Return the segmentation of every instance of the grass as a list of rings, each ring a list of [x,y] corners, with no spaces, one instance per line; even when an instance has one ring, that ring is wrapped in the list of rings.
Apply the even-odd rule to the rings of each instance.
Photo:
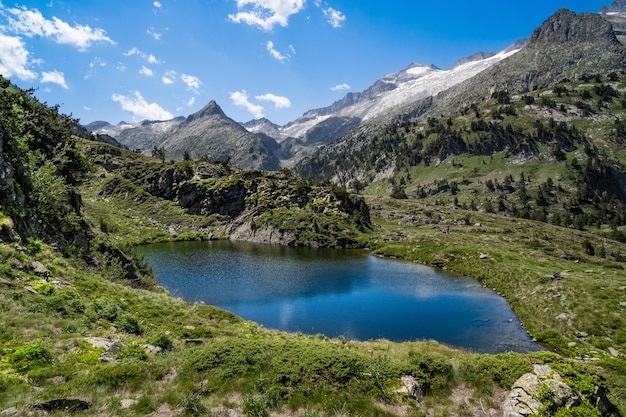
[[[279,207],[256,218],[285,230],[309,230],[313,217],[320,231],[347,238],[379,255],[399,257],[471,276],[504,295],[533,337],[563,355],[549,353],[482,355],[441,345],[435,341],[398,343],[381,340],[362,342],[272,331],[211,306],[187,303],[152,285],[142,289],[128,287],[121,264],[104,259],[97,263],[71,257],[64,258],[53,248],[38,240],[0,244],[0,276],[10,284],[0,284],[0,407],[20,407],[58,397],[82,398],[94,404],[84,415],[144,415],[165,406],[186,415],[205,415],[229,408],[257,416],[296,413],[324,416],[389,416],[402,410],[412,415],[473,415],[485,405],[497,408],[514,381],[536,363],[548,363],[584,396],[591,386],[606,385],[613,401],[625,410],[626,359],[610,355],[609,347],[626,353],[623,298],[626,285],[625,264],[610,253],[626,253],[626,245],[594,233],[463,209],[448,202],[389,199],[371,188],[372,195],[366,196],[373,222],[372,230],[355,230],[338,220],[340,199],[325,202],[320,190],[300,211]],[[223,227],[224,218],[189,215],[174,203],[148,195],[131,180],[114,194],[99,194],[115,176],[105,172],[83,189],[83,209],[96,234],[95,241],[126,247],[153,241],[206,237]],[[454,165],[427,169],[447,169],[478,184],[502,159],[498,154],[486,169],[479,158],[458,159]],[[402,375],[413,375],[425,389],[424,409],[398,391]],[[86,337],[109,337],[124,344],[111,363],[100,360],[105,349],[92,346]],[[265,203],[299,197],[282,190],[280,184],[274,180],[261,184],[276,197],[259,194],[254,198]],[[27,265],[37,260],[52,272],[50,282],[32,272]],[[136,165],[131,177],[148,176]],[[124,410],[121,399],[138,401]],[[428,176],[427,172],[410,171],[411,177]],[[554,270],[560,272],[561,280],[551,279]],[[158,354],[145,345],[160,346]],[[305,235],[307,242],[322,239]]]

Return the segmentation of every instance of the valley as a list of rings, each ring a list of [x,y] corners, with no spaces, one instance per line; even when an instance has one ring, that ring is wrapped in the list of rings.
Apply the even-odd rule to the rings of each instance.
[[[24,415],[283,416],[557,416],[620,416],[626,410],[626,53],[619,28],[626,10],[618,1],[602,14],[560,10],[535,30],[528,40],[498,54],[479,54],[447,71],[416,65],[383,78],[363,93],[352,94],[325,109],[311,110],[287,127],[264,120],[242,125],[227,117],[215,101],[186,118],[114,126],[102,121],[82,129],[74,119],[35,99],[33,90],[22,90],[0,77],[0,415]],[[161,242],[230,241],[331,250],[360,249],[378,257],[400,259],[464,276],[503,296],[530,336],[545,352],[481,354],[435,341],[350,340],[347,336],[277,332],[205,303],[184,301],[161,287],[148,262],[136,253],[137,246]]]

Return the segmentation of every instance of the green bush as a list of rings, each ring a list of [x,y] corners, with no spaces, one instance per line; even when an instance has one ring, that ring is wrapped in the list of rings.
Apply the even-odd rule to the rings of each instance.
[[[128,385],[141,383],[145,379],[146,375],[143,365],[135,362],[124,362],[117,364],[103,365],[90,373],[90,382],[96,385],[102,385],[117,389]]]
[[[173,349],[173,343],[170,337],[163,333],[155,333],[148,341],[148,343],[158,347],[165,351]]]
[[[413,351],[409,353],[409,362],[415,370],[413,376],[417,378],[425,389],[426,393],[431,392],[437,392],[448,391],[452,386],[454,379],[453,367],[447,358],[425,351],[417,352]]]
[[[139,361],[143,361],[147,360],[148,356],[144,348],[137,344],[131,344],[124,347],[116,356],[118,359],[134,361],[133,360]]]
[[[138,335],[142,334],[143,331],[138,321],[135,317],[128,315],[124,315],[119,317],[116,323],[119,330],[126,333]]]
[[[475,357],[471,357],[461,364],[459,371],[460,377],[469,384],[478,389],[485,389],[489,391],[490,387],[497,386],[508,390],[518,378],[525,373],[532,371],[531,361],[523,355],[510,352],[507,353],[492,355],[480,355]]]
[[[40,343],[33,344],[29,344],[21,346],[14,350],[10,356],[9,361],[17,371],[22,373],[34,368],[46,365],[52,363],[52,354],[50,348]]]

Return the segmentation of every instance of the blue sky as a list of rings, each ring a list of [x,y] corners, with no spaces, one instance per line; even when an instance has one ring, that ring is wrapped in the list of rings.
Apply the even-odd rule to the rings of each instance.
[[[309,109],[327,106],[347,93],[362,91],[386,74],[404,69],[412,63],[433,64],[445,70],[460,59],[479,51],[497,52],[529,34],[559,8],[568,8],[576,12],[597,12],[612,1],[529,0],[522,2],[465,1],[367,0],[68,0],[18,1],[0,0],[0,73],[22,88],[36,87],[36,97],[50,105],[59,104],[62,112],[78,118],[85,124],[99,119],[115,123],[122,121],[161,120],[194,113],[214,99],[232,119],[242,122],[264,116],[280,125],[293,120]]]

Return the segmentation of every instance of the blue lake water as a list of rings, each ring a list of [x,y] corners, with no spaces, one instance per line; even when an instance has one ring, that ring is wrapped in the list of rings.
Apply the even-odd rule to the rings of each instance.
[[[150,245],[140,248],[139,253],[144,256],[159,279],[159,284],[188,302],[202,302],[222,308],[272,329],[362,340],[385,338],[392,341],[408,341],[430,339],[443,343],[476,351],[492,353],[507,351],[527,352],[541,349],[527,334],[505,300],[473,279],[444,273],[410,262],[377,258],[365,252],[325,249],[296,248],[225,241],[209,242],[181,242]]]

